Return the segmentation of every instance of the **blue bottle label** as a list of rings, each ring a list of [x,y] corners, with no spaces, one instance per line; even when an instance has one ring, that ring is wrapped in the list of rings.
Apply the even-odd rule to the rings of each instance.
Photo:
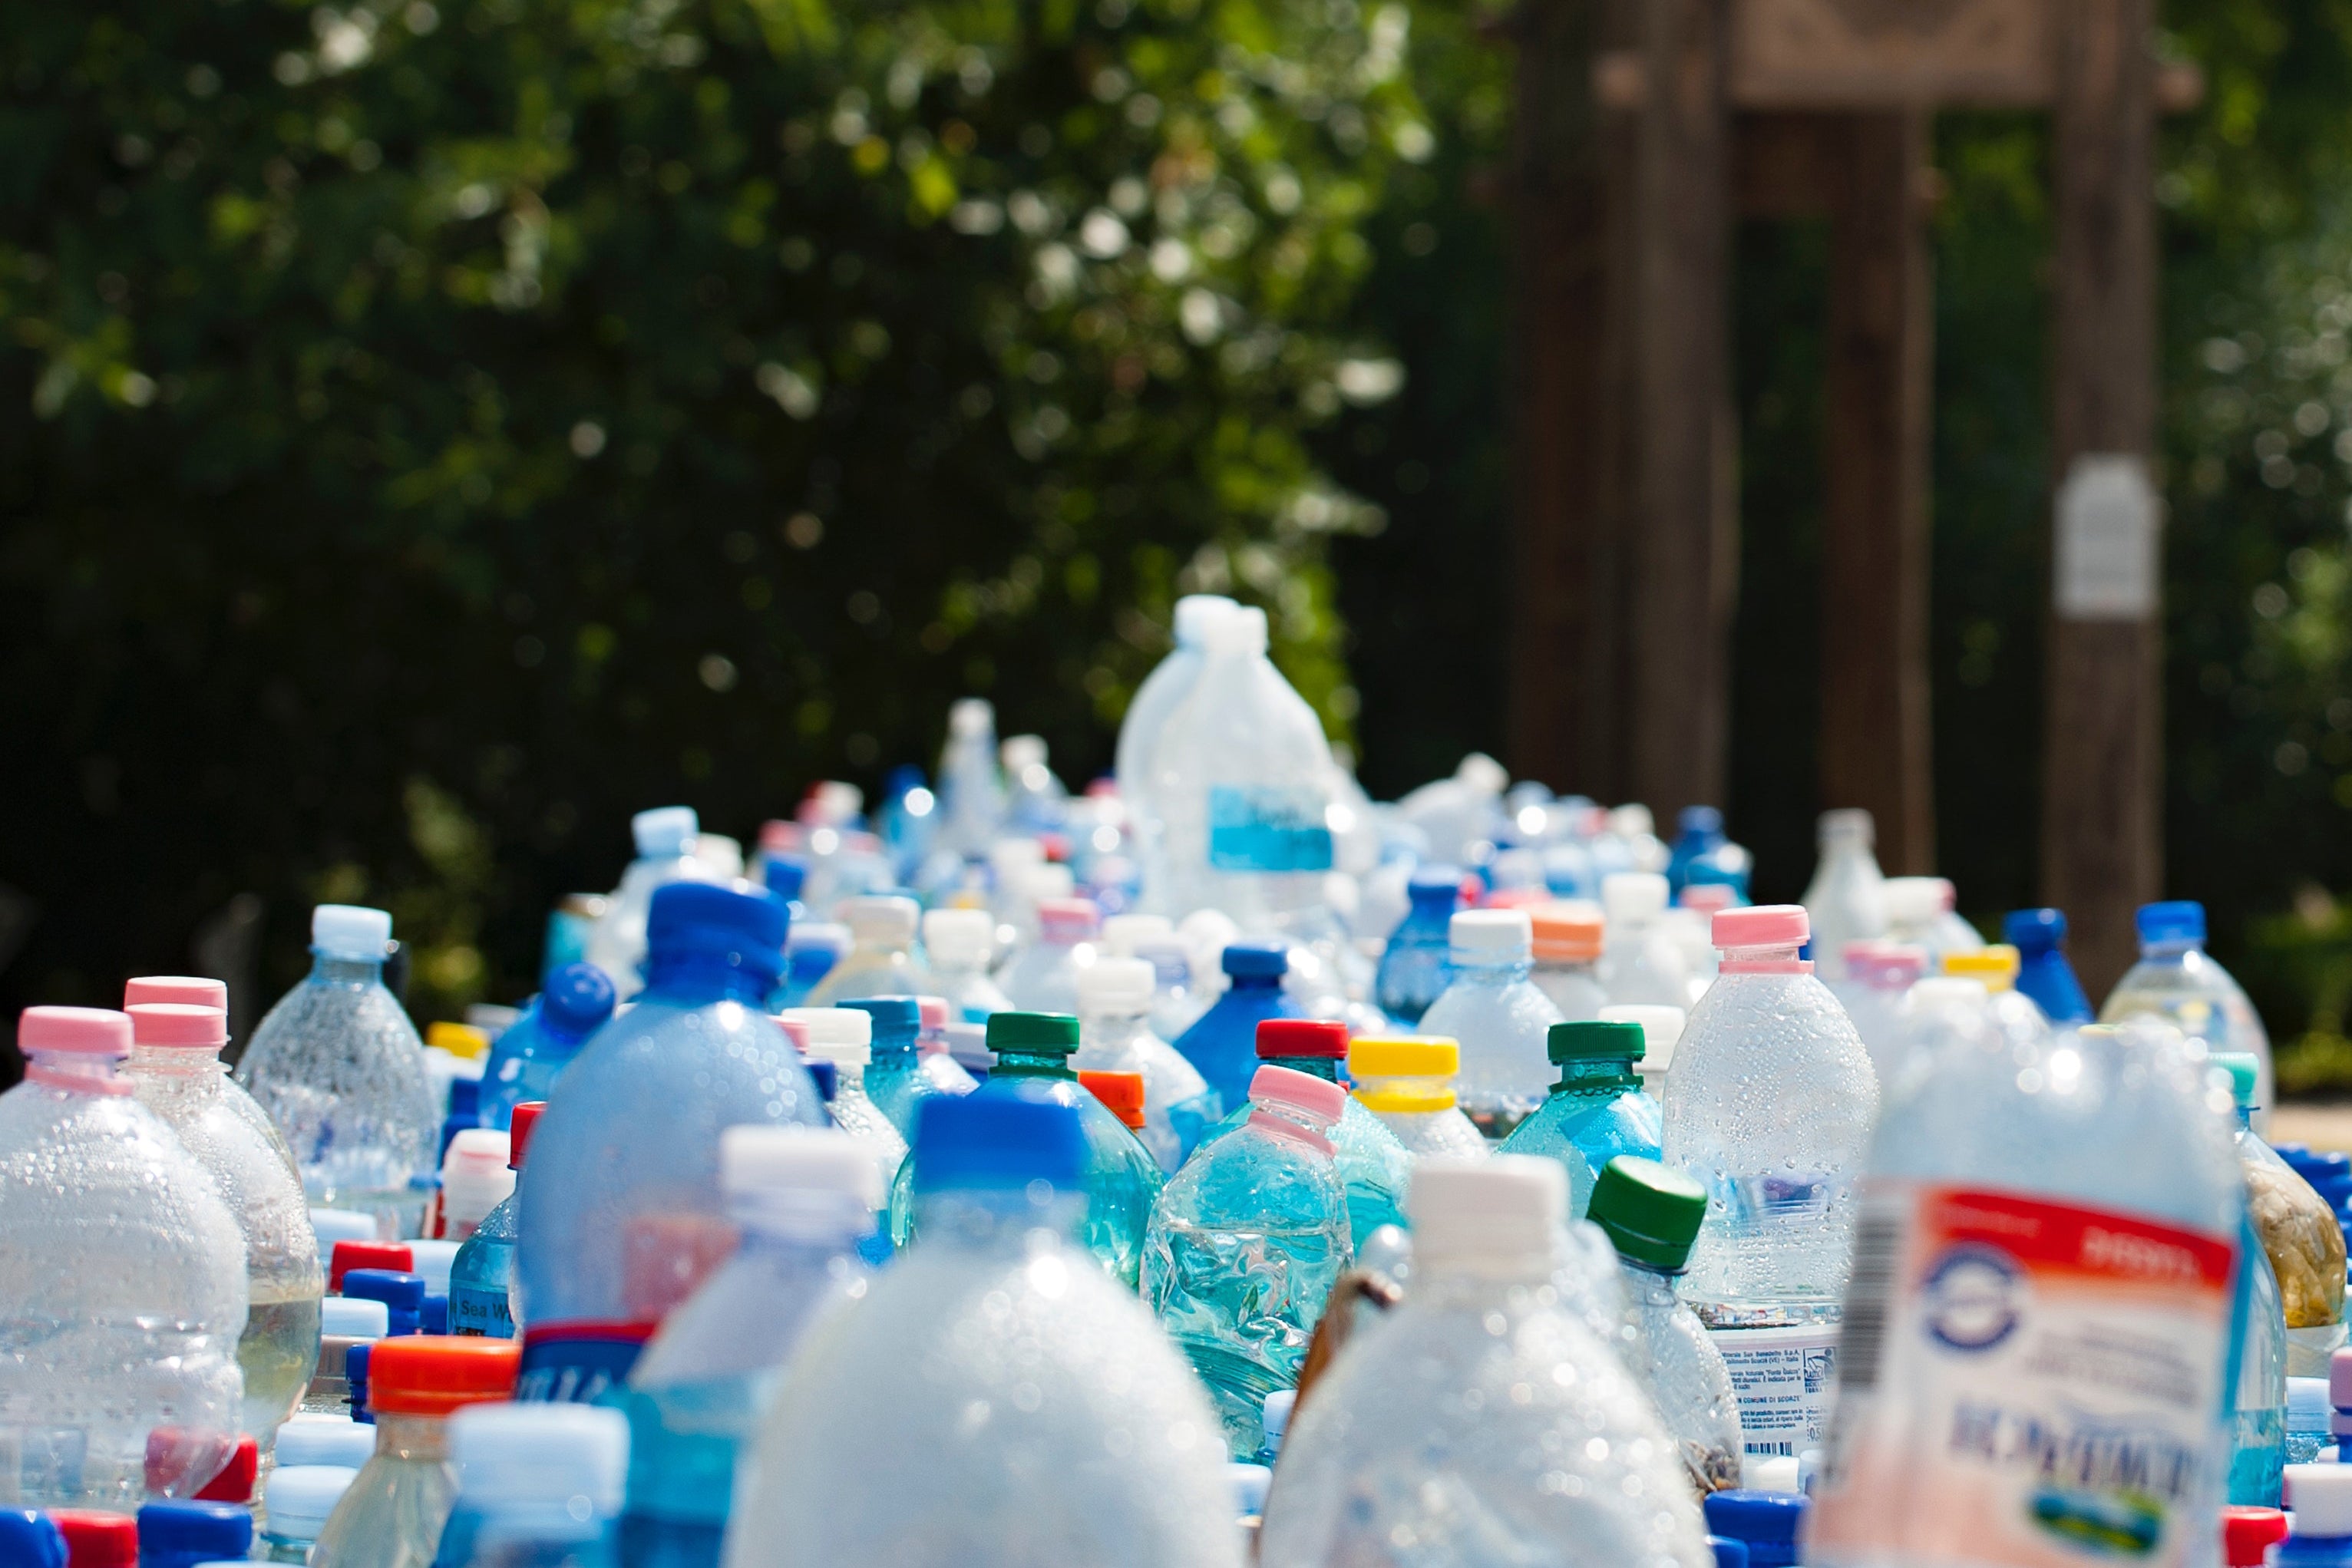
[[[1320,793],[1310,788],[1214,786],[1208,794],[1209,860],[1212,867],[1220,872],[1318,873],[1328,871],[1333,863],[1332,841]]]
[[[448,1301],[449,1333],[463,1336],[514,1338],[514,1328],[507,1290],[452,1282]]]
[[[524,1333],[520,1373],[514,1396],[515,1402],[594,1403],[609,1389],[624,1385],[631,1368],[658,1324],[651,1322],[577,1322],[528,1326]]]

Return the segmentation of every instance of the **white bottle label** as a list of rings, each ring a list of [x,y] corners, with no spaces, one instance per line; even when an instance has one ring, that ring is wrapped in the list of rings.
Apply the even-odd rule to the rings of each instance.
[[[2210,1555],[2216,1447],[2236,1254],[2233,1239],[2133,1215],[2049,1202],[2036,1196],[1908,1182],[1865,1182],[1845,1324],[1844,1365],[1813,1504],[1809,1562],[1828,1564],[1899,1560],[1996,1563],[2017,1568],[2076,1568],[2086,1560],[2126,1559],[2142,1568],[2170,1568]]]
[[[1710,1339],[1724,1356],[1738,1402],[1745,1452],[1755,1457],[1790,1457],[1819,1447],[1824,1436],[1841,1329],[1834,1322],[1766,1328],[1724,1328],[1709,1330]]]
[[[1330,871],[1333,862],[1332,840],[1320,791],[1310,788],[1214,786],[1208,790],[1209,862],[1219,872],[1318,873]]]

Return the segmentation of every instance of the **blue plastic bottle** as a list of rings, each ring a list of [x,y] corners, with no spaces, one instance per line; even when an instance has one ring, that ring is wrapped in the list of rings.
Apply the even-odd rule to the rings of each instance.
[[[2013,988],[2036,1004],[2054,1026],[2070,1026],[2092,1021],[2095,1014],[2063,950],[2068,924],[2062,911],[2047,907],[2010,911],[2003,919],[2003,939],[2017,949],[2021,959]]]
[[[250,1509],[231,1503],[183,1500],[160,1500],[144,1503],[136,1514],[141,1568],[193,1568],[196,1563],[247,1558],[254,1532]]]
[[[478,1090],[478,1125],[497,1130],[508,1130],[515,1105],[529,1101],[546,1102],[556,1081],[585,1042],[613,1014],[616,997],[609,977],[594,965],[576,962],[548,976],[540,995],[518,1021],[498,1038],[488,1059]]]
[[[1221,967],[1232,982],[1226,991],[1197,1021],[1172,1042],[1227,1106],[1243,1104],[1258,1064],[1255,1050],[1256,1026],[1266,1019],[1297,1016],[1298,1010],[1284,992],[1283,978],[1288,967],[1287,950],[1278,942],[1247,941],[1229,945],[1223,951]]]
[[[1380,1117],[1349,1094],[1339,1121],[1328,1134],[1335,1148],[1335,1164],[1347,1193],[1352,1245],[1360,1250],[1368,1236],[1383,1225],[1406,1226],[1405,1201],[1414,1157]],[[1255,1043],[1260,1063],[1303,1073],[1337,1084],[1350,1046],[1346,1026],[1338,1020],[1284,1019],[1267,1020],[1260,1024]],[[1205,1133],[1196,1149],[1246,1126],[1253,1113],[1246,1103]]]
[[[515,1107],[509,1125],[509,1163],[517,1174],[518,1188],[497,1205],[461,1246],[450,1270],[448,1301],[449,1332],[457,1335],[515,1338],[517,1327],[511,1310],[511,1276],[516,1249],[520,1174],[527,1145],[544,1105],[538,1102],[527,1102]]]
[[[1732,888],[1736,904],[1749,902],[1748,884],[1753,857],[1747,849],[1727,840],[1719,810],[1710,806],[1696,805],[1683,809],[1666,871],[1672,892],[1678,897],[1689,884],[1718,884]]]
[[[457,1480],[457,1495],[435,1556],[436,1568],[619,1568],[618,1521],[629,1464],[630,1431],[621,1413],[605,1408],[492,1403],[469,1406],[454,1413],[447,1425],[448,1455]]]
[[[1450,978],[1447,967],[1449,922],[1459,903],[1462,876],[1458,867],[1426,863],[1413,871],[1407,883],[1408,911],[1388,939],[1375,974],[1375,999],[1381,1009],[1403,1027],[1412,1026],[1445,989]]]
[[[824,1124],[822,1103],[789,1040],[762,1008],[780,974],[786,915],[781,900],[750,883],[670,883],[655,892],[649,915],[646,989],[629,1013],[597,1033],[572,1063],[532,1135],[531,1179],[520,1186],[518,1265],[527,1315],[519,1398],[590,1400],[625,1375],[662,1318],[734,1249],[735,1233],[724,1215],[718,1182],[718,1140],[726,1126],[759,1123]]]
[[[919,1058],[921,1012],[919,998],[893,996],[843,1000],[838,1007],[865,1011],[871,1017],[870,1059],[864,1071],[865,1094],[905,1139],[911,1139],[919,1101],[943,1092],[940,1064],[926,1069]],[[978,1083],[957,1070],[966,1093]]]
[[[1611,1159],[1624,1154],[1655,1161],[1662,1152],[1663,1123],[1659,1102],[1643,1091],[1635,1067],[1646,1049],[1642,1025],[1631,1022],[1591,1021],[1552,1024],[1547,1039],[1548,1055],[1562,1074],[1543,1104],[1504,1141],[1501,1152],[1541,1155],[1559,1161],[1569,1172],[1571,1218],[1584,1218],[1599,1175]]]

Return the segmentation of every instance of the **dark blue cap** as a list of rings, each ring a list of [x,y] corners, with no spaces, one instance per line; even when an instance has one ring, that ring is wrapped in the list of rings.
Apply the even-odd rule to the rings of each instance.
[[[647,921],[648,967],[677,957],[719,963],[772,981],[783,972],[782,947],[790,918],[782,898],[751,883],[739,881],[727,885],[680,881],[659,887],[652,896]]]
[[[367,1408],[368,1366],[373,1342],[359,1342],[346,1347],[344,1358],[344,1374],[348,1393],[349,1415],[356,1424],[373,1424],[373,1416]]]
[[[1713,838],[1723,832],[1723,819],[1719,810],[1710,805],[1691,805],[1682,809],[1678,817],[1679,831],[1684,834]]]
[[[1801,1494],[1748,1490],[1728,1490],[1709,1494],[1702,1504],[1708,1531],[1741,1541],[1747,1545],[1749,1568],[1791,1568],[1796,1562],[1796,1540],[1809,1500]]]
[[[914,1186],[919,1192],[963,1187],[989,1189],[1017,1188],[1040,1180],[1066,1191],[1079,1188],[1088,1151],[1077,1109],[1056,1099],[1043,1086],[1002,1081],[963,1096],[932,1096],[919,1101],[914,1144]]]
[[[1442,899],[1450,904],[1459,899],[1463,873],[1458,867],[1441,863],[1425,863],[1415,868],[1409,877],[1407,887],[1409,897],[1416,902],[1433,902]]]
[[[1288,966],[1286,946],[1277,941],[1249,940],[1228,945],[1223,951],[1221,967],[1227,976],[1236,978],[1258,978],[1279,977],[1286,975]]]
[[[62,1532],[54,1521],[39,1511],[22,1509],[0,1509],[0,1563],[14,1568],[68,1568],[68,1554]]]
[[[839,1008],[858,1009],[868,1013],[872,1020],[872,1042],[876,1047],[910,1045],[919,1034],[921,1024],[919,1001],[912,997],[891,996],[848,999],[836,1004]]]
[[[1714,1556],[1715,1568],[1749,1568],[1749,1557],[1747,1546],[1742,1541],[1729,1537],[1709,1534],[1707,1543]]]
[[[813,1080],[823,1102],[830,1103],[836,1098],[838,1086],[838,1066],[834,1061],[803,1058],[801,1062]]]
[[[478,1126],[480,1081],[477,1078],[457,1077],[450,1081],[448,1090],[448,1117],[460,1120],[460,1126]]]
[[[245,1558],[250,1550],[253,1532],[251,1510],[233,1503],[184,1500],[160,1500],[144,1503],[137,1512],[138,1541],[142,1568],[180,1568],[200,1562]]]
[[[428,1335],[446,1335],[448,1331],[448,1298],[445,1295],[427,1294],[422,1300],[419,1314],[419,1333]]]
[[[761,857],[762,879],[769,892],[786,899],[797,898],[804,884],[808,869],[803,862],[788,856],[769,854]]]
[[[2141,905],[2136,917],[2140,941],[2148,945],[2202,944],[2207,935],[2205,910],[2200,903],[2193,901],[2168,901]]]
[[[2003,918],[2003,936],[2006,942],[2019,949],[2021,956],[2054,950],[2063,943],[2067,932],[2067,922],[2062,910],[2045,907],[2011,911]]]
[[[602,968],[591,963],[580,962],[564,965],[547,977],[537,1005],[541,1027],[551,1034],[568,1040],[581,1040],[611,1019],[616,1001],[616,991],[610,978]]]
[[[425,1281],[416,1273],[387,1270],[354,1269],[345,1273],[341,1292],[345,1297],[380,1301],[386,1306],[389,1320],[388,1333],[395,1336],[418,1333],[425,1293]]]

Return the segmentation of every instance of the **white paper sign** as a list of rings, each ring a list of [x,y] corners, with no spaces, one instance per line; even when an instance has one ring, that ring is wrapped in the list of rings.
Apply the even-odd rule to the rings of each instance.
[[[2160,591],[2160,532],[2162,504],[2143,457],[2128,454],[2085,454],[2075,457],[2055,499],[2053,597],[2058,616],[2071,620],[2147,620],[2157,615]]]

